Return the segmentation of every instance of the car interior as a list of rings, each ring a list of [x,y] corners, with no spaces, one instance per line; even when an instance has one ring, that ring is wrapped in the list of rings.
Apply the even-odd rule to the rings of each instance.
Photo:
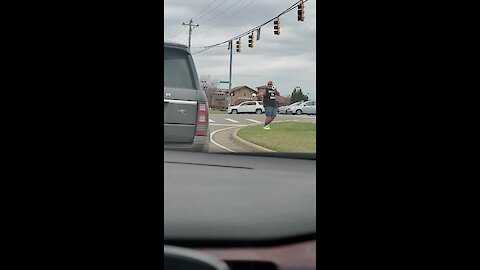
[[[297,154],[293,159],[291,154],[271,153],[230,154],[208,153],[192,153],[180,151],[164,151],[164,247],[165,269],[231,269],[235,270],[252,269],[265,270],[288,269],[316,269],[316,187],[315,170],[316,154]]]

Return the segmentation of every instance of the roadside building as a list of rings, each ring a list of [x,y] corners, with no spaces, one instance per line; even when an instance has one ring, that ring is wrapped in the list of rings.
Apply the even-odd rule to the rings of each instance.
[[[226,109],[228,106],[227,98],[228,96],[228,89],[222,89],[218,88],[214,87],[216,88],[211,88],[207,89],[206,94],[208,99],[208,103],[210,108],[222,109]]]
[[[257,90],[256,90],[244,85],[245,86],[239,86],[231,89],[230,96],[231,94],[231,104],[233,105],[237,105],[245,101],[253,101],[258,99],[252,95],[257,94]]]
[[[256,95],[259,91],[266,88],[266,86],[260,86],[255,89],[249,87],[245,85],[232,88],[230,92],[226,89],[214,88],[210,88],[206,90],[206,94],[208,99],[209,108],[224,109],[228,107],[228,97],[231,96],[231,105],[237,105],[245,101],[253,101],[257,100],[261,101],[263,99],[252,95],[254,94]],[[290,98],[283,96],[278,96],[277,100],[280,106],[288,105],[290,102]]]

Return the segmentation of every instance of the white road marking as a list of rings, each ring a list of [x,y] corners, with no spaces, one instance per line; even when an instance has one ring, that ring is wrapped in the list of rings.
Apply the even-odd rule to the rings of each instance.
[[[316,116],[306,115],[296,115],[295,117],[301,118],[314,119],[316,118]]]
[[[238,123],[240,122],[229,118],[224,118],[224,119],[233,123]]]
[[[261,123],[263,122],[259,121],[253,119],[249,119],[247,118],[246,120],[256,123]]]
[[[209,119],[209,122],[214,123],[215,121],[211,119]]]
[[[213,135],[217,133],[218,132],[234,128],[236,128],[236,126],[232,127],[229,127],[221,129],[215,131],[210,134],[210,142],[216,145],[221,148],[230,152],[234,153],[235,151],[232,150],[219,144],[213,140]]]

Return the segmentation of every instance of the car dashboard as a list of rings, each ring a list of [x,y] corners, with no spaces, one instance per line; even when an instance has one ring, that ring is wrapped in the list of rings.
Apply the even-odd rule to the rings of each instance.
[[[263,270],[316,269],[316,158],[289,158],[289,156],[219,154],[211,153],[196,153],[176,151],[164,151],[164,246],[182,248],[195,254],[203,254],[224,263],[232,270],[254,269]]]

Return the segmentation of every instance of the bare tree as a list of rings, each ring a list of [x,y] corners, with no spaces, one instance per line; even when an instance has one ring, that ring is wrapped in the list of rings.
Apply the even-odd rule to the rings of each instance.
[[[200,78],[200,83],[203,90],[205,91],[210,88],[218,87],[219,83],[219,80],[216,78],[210,75],[201,75]]]

